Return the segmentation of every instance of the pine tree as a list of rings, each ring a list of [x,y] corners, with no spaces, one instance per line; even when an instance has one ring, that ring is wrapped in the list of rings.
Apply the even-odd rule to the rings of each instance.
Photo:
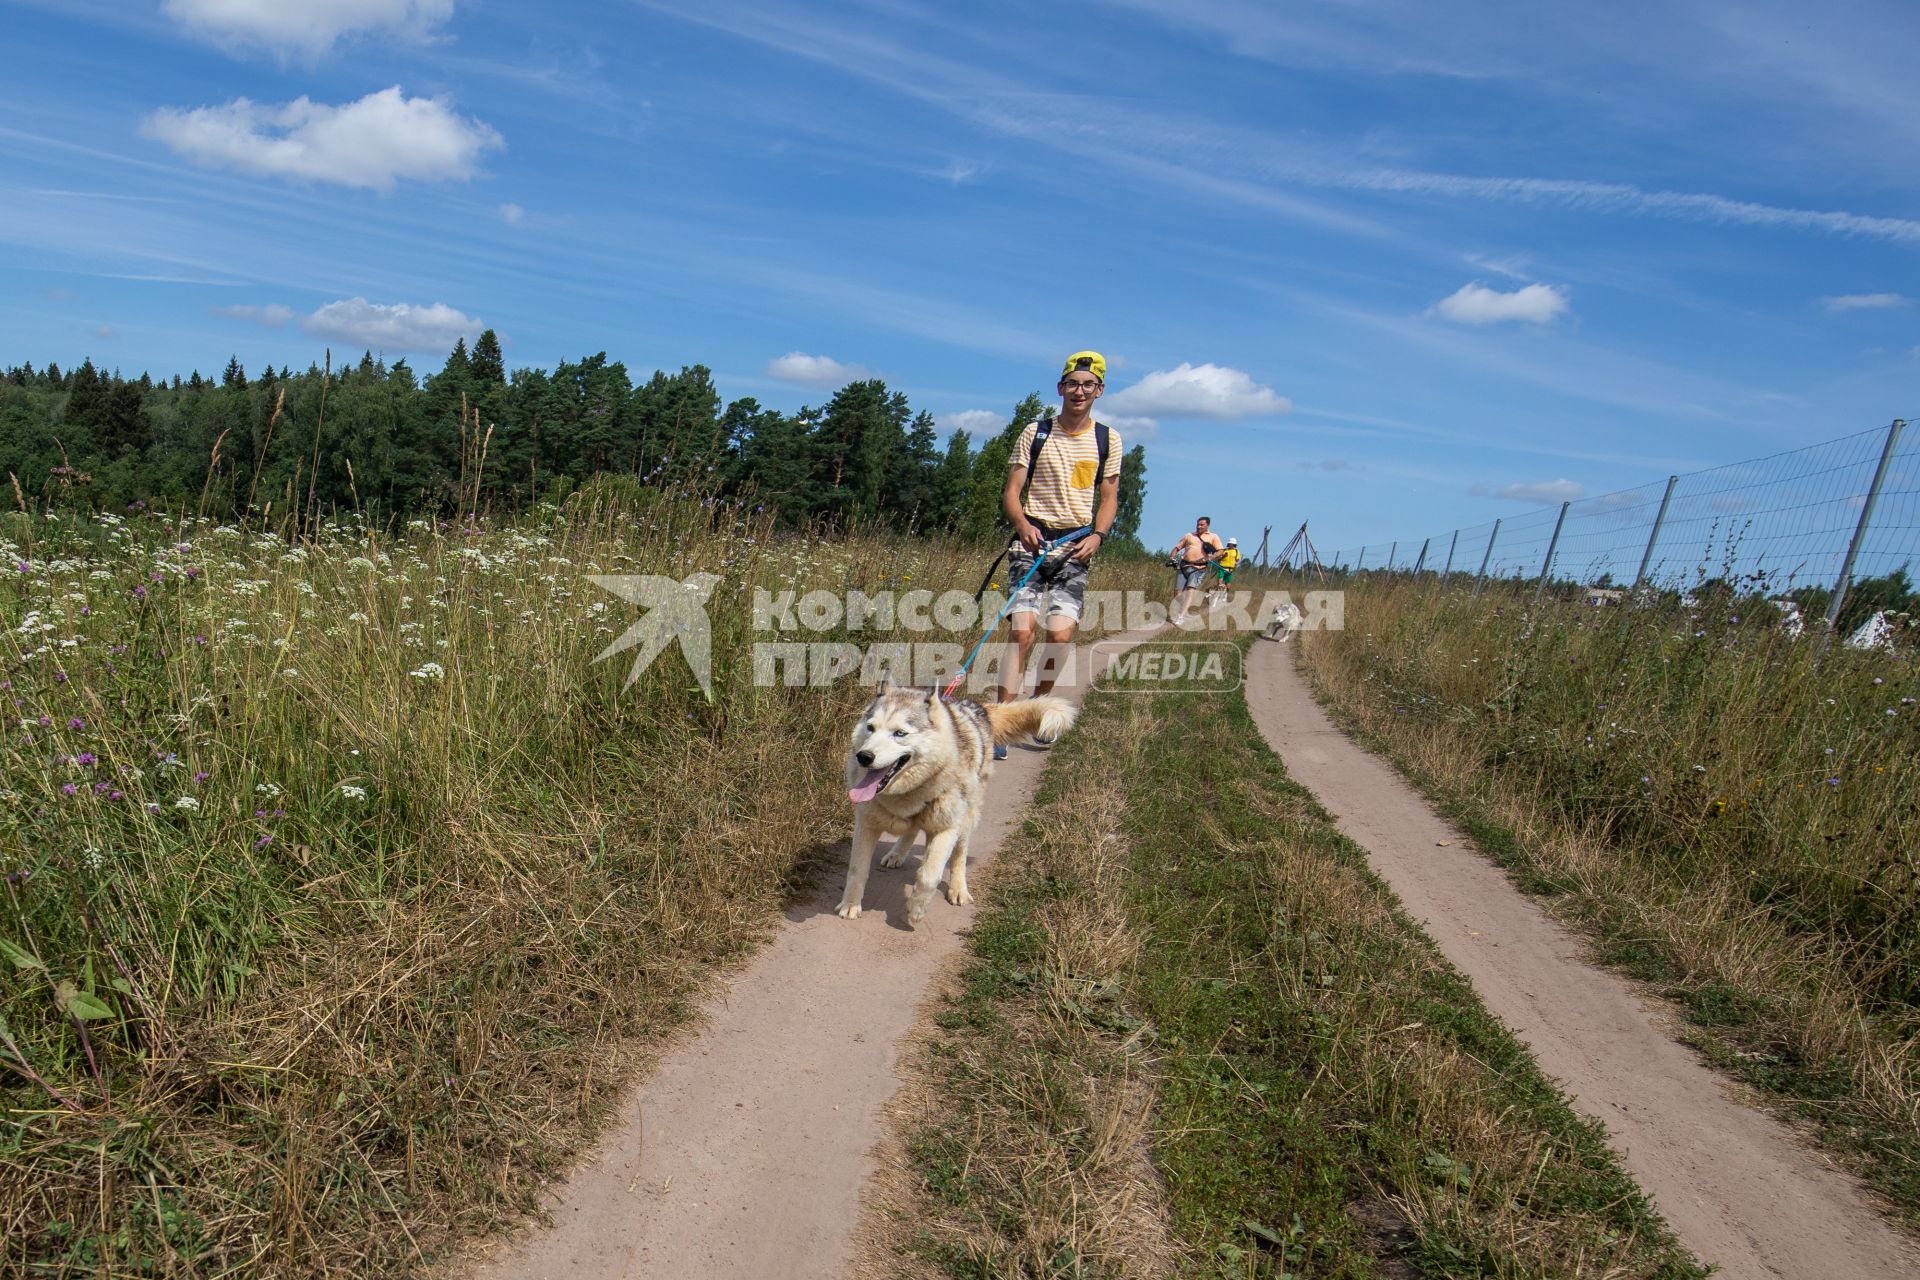
[[[237,355],[232,355],[222,377],[222,386],[226,388],[244,390],[248,384],[244,368],[238,360]]]
[[[480,335],[472,351],[469,363],[472,380],[484,390],[489,387],[506,385],[506,375],[501,347],[495,331],[489,328]]]

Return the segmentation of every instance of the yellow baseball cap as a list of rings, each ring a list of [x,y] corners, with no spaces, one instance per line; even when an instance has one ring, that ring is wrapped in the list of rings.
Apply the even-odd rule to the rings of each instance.
[[[1061,374],[1062,379],[1076,370],[1085,370],[1091,372],[1103,383],[1106,369],[1105,357],[1094,351],[1080,351],[1068,357],[1063,366]]]

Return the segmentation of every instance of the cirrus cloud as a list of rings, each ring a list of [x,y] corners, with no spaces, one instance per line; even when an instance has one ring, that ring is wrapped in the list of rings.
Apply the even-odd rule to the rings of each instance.
[[[1534,283],[1511,292],[1502,292],[1476,283],[1467,284],[1429,309],[1429,313],[1456,323],[1480,326],[1508,321],[1546,324],[1568,311],[1569,303],[1564,292],[1552,286]]]
[[[1837,312],[1857,310],[1893,309],[1910,305],[1911,300],[1902,294],[1889,292],[1871,294],[1828,296],[1821,299],[1823,305],[1828,311]]]
[[[305,0],[295,5],[282,0],[164,0],[162,12],[195,33],[225,47],[260,47],[279,53],[295,52],[314,57],[326,52],[341,36],[379,31],[421,40],[453,14],[454,0]]]
[[[443,98],[408,98],[397,85],[338,107],[314,102],[304,96],[284,105],[257,104],[243,97],[220,106],[189,109],[163,108],[150,114],[141,125],[143,135],[164,143],[193,164],[266,176],[390,191],[399,179],[439,181],[472,177],[484,152],[505,146],[501,136],[485,123],[455,113]]]
[[[374,304],[361,297],[327,303],[301,320],[302,330],[315,337],[383,351],[434,352],[448,350],[461,338],[471,339],[483,328],[481,321],[441,302],[423,306],[404,303]]]
[[[1470,486],[1469,495],[1540,505],[1579,500],[1585,496],[1584,485],[1564,478],[1550,481],[1511,484],[1498,488],[1483,483]]]
[[[873,375],[863,365],[843,363],[826,356],[811,355],[795,351],[769,361],[766,371],[768,376],[784,381],[812,387],[839,387],[851,382],[869,378]]]
[[[1172,370],[1150,372],[1136,384],[1102,398],[1097,410],[1110,410],[1142,420],[1164,417],[1177,417],[1225,420],[1290,413],[1293,403],[1240,370],[1208,363],[1197,366],[1184,362]]]

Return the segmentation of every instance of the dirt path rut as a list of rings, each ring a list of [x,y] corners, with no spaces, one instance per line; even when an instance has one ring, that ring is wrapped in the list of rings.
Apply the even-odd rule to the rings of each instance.
[[[1545,1074],[1561,1082],[1579,1111],[1605,1124],[1613,1146],[1685,1245],[1731,1280],[1890,1280],[1920,1276],[1920,1260],[1903,1237],[1874,1211],[1851,1178],[1819,1161],[1784,1124],[1737,1101],[1726,1081],[1670,1036],[1677,1019],[1623,979],[1586,963],[1583,942],[1516,889],[1498,867],[1474,851],[1389,764],[1363,751],[1330,723],[1293,667],[1293,646],[1256,641],[1248,658],[1248,699],[1255,721],[1292,776],[1315,793],[1452,963],[1470,978],[1483,1001],[1528,1045]]]
[[[873,871],[860,919],[848,922],[832,914],[844,884],[843,870],[788,913],[789,925],[707,1008],[701,1032],[667,1057],[624,1107],[591,1159],[555,1190],[549,1202],[554,1224],[503,1243],[467,1272],[477,1280],[716,1280],[835,1277],[844,1274],[861,1188],[873,1170],[884,1102],[897,1090],[896,1055],[932,978],[961,945],[975,912],[936,899],[918,931],[905,928],[905,895],[918,855],[905,868]],[[1017,821],[1044,767],[1045,753],[1015,746],[990,780],[986,813],[972,844],[971,866],[989,862]],[[1056,691],[1079,702],[1096,656],[1083,648],[1076,687]],[[1101,642],[1103,655],[1152,634],[1140,631]]]

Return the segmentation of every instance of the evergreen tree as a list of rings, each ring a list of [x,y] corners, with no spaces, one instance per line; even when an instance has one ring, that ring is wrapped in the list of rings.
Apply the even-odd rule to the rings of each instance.
[[[495,331],[489,328],[479,336],[471,354],[469,364],[472,381],[483,389],[506,384],[506,375],[501,347]]]
[[[236,355],[232,355],[222,377],[222,387],[243,390],[248,386],[244,368],[238,360]]]
[[[1147,489],[1145,451],[1143,445],[1137,444],[1125,452],[1120,477],[1118,500],[1113,531],[1116,541],[1124,540],[1130,542],[1134,548],[1141,550],[1137,534],[1141,521]]]

